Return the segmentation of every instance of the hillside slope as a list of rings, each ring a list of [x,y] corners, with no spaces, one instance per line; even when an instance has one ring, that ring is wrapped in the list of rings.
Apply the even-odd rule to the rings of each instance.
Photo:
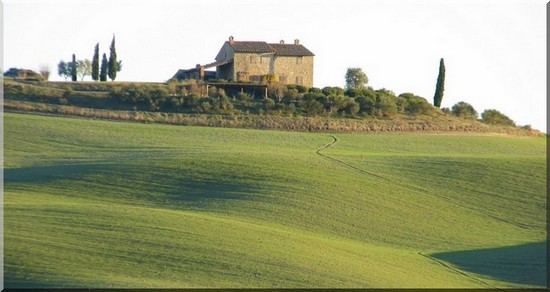
[[[275,101],[270,99],[254,98],[237,98],[235,94],[228,96],[224,93],[220,95],[213,89],[209,97],[205,92],[189,93],[181,83],[117,82],[42,82],[4,78],[4,109],[9,112],[29,112],[60,116],[74,116],[105,119],[183,125],[318,132],[463,132],[496,133],[526,136],[538,136],[544,134],[527,126],[522,128],[511,125],[483,123],[475,119],[457,117],[432,106],[424,98],[408,93],[396,97],[393,92],[383,89],[376,91],[370,89],[363,93],[369,96],[344,96],[344,90],[333,87],[321,89],[310,88],[308,93],[303,92],[291,98]],[[360,111],[352,115],[349,104]]]
[[[485,263],[501,273],[485,274],[464,265],[456,255],[440,254],[501,247],[528,246],[545,241],[546,180],[545,139],[478,135],[379,135],[325,134],[151,125],[13,114],[5,115],[4,254],[6,287],[484,287],[510,287],[543,286],[545,267],[540,249],[530,249],[536,256],[509,258],[511,266],[520,265],[522,278],[508,276],[509,268],[496,262]]]

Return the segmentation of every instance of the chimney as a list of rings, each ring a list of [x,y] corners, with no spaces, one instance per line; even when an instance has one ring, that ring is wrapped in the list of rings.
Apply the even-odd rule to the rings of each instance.
[[[235,37],[231,36],[229,38],[229,43],[234,43],[234,38]]]
[[[285,43],[284,40],[280,40],[279,44],[284,44]]]
[[[299,44],[299,39],[295,39],[294,42],[295,45],[299,45],[300,43]]]

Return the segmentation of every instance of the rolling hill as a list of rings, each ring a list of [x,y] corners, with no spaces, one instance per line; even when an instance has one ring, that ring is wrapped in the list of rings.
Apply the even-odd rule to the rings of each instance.
[[[4,117],[4,281],[7,288],[60,287],[356,287],[546,287],[546,139],[537,137],[521,137],[487,134],[338,134],[194,127],[119,122],[6,113]]]

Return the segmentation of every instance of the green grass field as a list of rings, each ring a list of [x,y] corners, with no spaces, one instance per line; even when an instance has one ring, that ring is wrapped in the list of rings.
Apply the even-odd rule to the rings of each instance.
[[[155,125],[25,115],[6,113],[4,117],[4,278],[6,287],[374,287],[546,287],[546,225],[546,139],[488,135],[400,134],[329,134]]]

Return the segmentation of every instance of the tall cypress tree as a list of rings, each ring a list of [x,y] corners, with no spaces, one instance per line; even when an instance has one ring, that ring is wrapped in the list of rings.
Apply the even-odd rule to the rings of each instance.
[[[436,85],[436,90],[434,96],[434,106],[439,107],[441,107],[442,98],[443,98],[444,89],[445,73],[445,69],[444,60],[442,57],[440,60],[439,72]]]
[[[74,53],[72,56],[72,60],[70,68],[71,72],[71,78],[73,82],[76,81],[77,81],[77,66],[76,57]]]
[[[105,52],[102,57],[100,72],[99,76],[99,80],[102,81],[107,81],[108,69],[108,62]]]
[[[116,50],[115,45],[115,37],[114,35],[110,46],[110,55],[108,63],[108,74],[109,78],[113,81],[117,78],[116,77],[118,70],[118,66]]]
[[[100,71],[99,55],[99,43],[97,43],[94,50],[94,53],[92,61],[91,76],[94,81],[98,81],[99,79]]]

